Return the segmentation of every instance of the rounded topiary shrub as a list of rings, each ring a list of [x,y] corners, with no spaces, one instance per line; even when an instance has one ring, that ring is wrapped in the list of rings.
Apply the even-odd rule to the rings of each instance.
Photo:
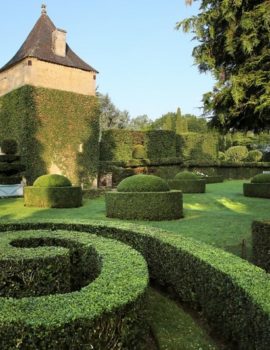
[[[146,157],[145,147],[143,145],[139,144],[134,146],[132,154],[132,158],[137,159],[145,159]]]
[[[245,196],[254,197],[266,198],[270,198],[270,174],[260,174],[256,175],[252,178],[250,183],[244,183],[243,186],[243,192]]]
[[[252,150],[248,152],[248,157],[247,155],[246,161],[251,162],[258,162],[262,160],[263,154],[261,151],[257,150]]]
[[[141,174],[137,175],[131,176],[121,181],[117,187],[117,191],[120,192],[154,192],[169,191],[170,189],[166,181],[159,177],[154,175],[148,175]]]
[[[170,188],[176,190],[180,190],[184,193],[204,193],[205,191],[206,183],[205,179],[203,179],[198,175],[194,173],[188,171],[184,171],[176,174],[174,179],[168,181]]]
[[[238,162],[242,161],[246,159],[248,155],[248,150],[246,146],[233,146],[226,150],[225,154],[226,160],[233,162]]]
[[[183,210],[182,191],[170,191],[168,184],[162,179],[153,175],[135,175],[123,180],[118,186],[116,191],[107,192],[105,195],[106,209],[106,213],[107,217],[126,219],[151,220],[167,220],[178,219],[183,216]]]
[[[18,145],[16,140],[12,139],[6,139],[1,142],[1,150],[4,154],[11,155],[15,155],[17,153],[18,149]]]
[[[24,187],[24,202],[25,206],[33,207],[56,208],[69,208],[78,207],[82,205],[82,192],[81,187],[77,186],[72,186],[71,181],[62,175],[54,174],[40,176],[34,183],[33,186]]]
[[[46,175],[43,175],[37,178],[33,184],[34,187],[68,187],[72,186],[72,185],[69,179],[66,177],[62,175],[56,174],[50,174]]]

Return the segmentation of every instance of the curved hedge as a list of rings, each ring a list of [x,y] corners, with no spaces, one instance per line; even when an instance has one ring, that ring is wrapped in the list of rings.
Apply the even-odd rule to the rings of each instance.
[[[117,191],[120,192],[156,192],[169,191],[170,189],[166,181],[157,176],[153,175],[148,175],[141,174],[137,175],[134,175],[126,178],[119,183],[117,187]]]
[[[263,174],[258,174],[254,176],[251,180],[251,183],[265,183],[263,184],[267,183],[270,184],[270,173],[264,173],[266,174],[261,173]]]
[[[269,222],[254,221],[252,225],[252,242],[253,256],[253,260],[254,264],[263,268],[269,273],[270,271],[270,222],[268,221]]]
[[[59,274],[54,275],[53,270],[57,269],[57,262],[59,257],[64,267],[64,274],[66,278],[70,265],[74,266],[77,271],[71,281],[80,282],[83,287],[78,291],[59,294],[26,297],[18,299],[7,296],[0,297],[0,338],[1,350],[14,349],[33,350],[80,349],[85,345],[92,349],[140,349],[139,345],[143,324],[143,304],[144,296],[148,283],[148,276],[146,263],[139,253],[121,243],[84,233],[61,231],[36,231],[33,225],[34,232],[6,233],[2,235],[0,252],[4,254],[0,261],[6,268],[3,272],[7,281],[11,268],[23,258],[22,268],[27,278],[27,273],[31,272],[34,276],[41,268],[48,279],[53,275],[55,284],[66,279]],[[46,258],[51,258],[53,267],[50,271],[46,266]],[[68,260],[67,248],[76,247]],[[42,280],[37,278],[35,282],[36,287],[42,286]],[[28,269],[35,259],[37,264],[32,271]],[[18,248],[18,247],[36,247],[31,249]],[[89,276],[96,279],[89,283]],[[44,255],[45,261],[39,260]],[[15,255],[15,261],[10,260]],[[24,226],[25,230],[31,228]],[[13,240],[13,246],[9,245]]]
[[[5,224],[0,224],[0,231],[19,229],[62,229],[88,232],[120,240],[128,244],[140,252],[145,258],[149,266],[150,277],[161,285],[168,287],[174,292],[175,296],[195,307],[199,307],[211,326],[228,340],[234,343],[235,347],[240,350],[268,350],[270,342],[270,282],[269,275],[261,269],[236,256],[215,247],[164,230],[124,223],[124,224],[105,222],[71,222],[63,223],[59,221],[53,220],[41,223],[20,222]]]
[[[66,177],[62,175],[56,174],[47,174],[39,177],[34,181],[33,186],[36,187],[68,187],[72,186],[72,185],[69,179]]]
[[[106,213],[107,217],[124,219],[147,220],[154,220],[158,221],[163,220],[169,220],[178,219],[183,217],[183,206],[182,191],[148,192],[116,192],[112,191],[105,193]]]
[[[205,179],[199,179],[201,178],[193,180],[177,179],[168,180],[168,183],[171,189],[177,190],[181,190],[184,193],[205,193],[206,183]]]
[[[25,186],[24,189],[24,205],[28,207],[56,208],[67,208],[80,207],[82,204],[82,192],[81,187],[77,186],[69,187],[43,187]]]

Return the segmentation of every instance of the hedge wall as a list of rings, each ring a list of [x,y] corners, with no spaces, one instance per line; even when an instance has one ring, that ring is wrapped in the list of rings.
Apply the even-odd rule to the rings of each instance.
[[[222,250],[180,235],[154,228],[144,227],[132,224],[119,224],[107,222],[76,223],[72,222],[63,223],[54,221],[39,223],[18,223],[0,224],[0,231],[28,229],[61,229],[93,233],[122,241],[130,245],[142,254],[147,261],[151,278],[163,286],[170,288],[176,297],[196,308],[200,308],[201,312],[207,319],[210,325],[226,339],[234,344],[234,348],[241,350],[268,350],[270,342],[270,303],[269,299],[270,291],[270,280],[268,274],[263,270],[236,256]],[[3,335],[7,336],[7,332],[0,334],[1,341]],[[115,264],[117,267],[122,264]]]
[[[212,133],[184,133],[177,136],[177,141],[176,154],[185,160],[197,161],[206,160],[215,160],[218,158],[219,144],[219,139],[218,134]]]
[[[83,233],[54,230],[35,230],[27,231],[2,233],[0,249],[1,253],[0,265],[6,267],[1,270],[2,283],[1,287],[8,285],[0,299],[0,350],[20,349],[29,350],[81,349],[85,347],[98,350],[109,349],[141,349],[141,342],[146,331],[144,316],[144,298],[146,289],[148,285],[148,275],[146,263],[141,255],[129,247],[112,240]],[[53,284],[57,290],[51,290]]]
[[[270,222],[264,221],[254,221],[252,224],[252,244],[253,260],[254,264],[264,269],[269,273],[270,273]]]
[[[24,86],[7,94],[0,98],[0,139],[9,138],[16,139],[22,159],[22,163],[26,165],[26,177],[30,185],[38,176],[51,172],[56,172],[60,171],[65,175],[70,178],[73,183],[92,183],[93,179],[97,177],[97,171],[99,156],[99,112],[97,100],[93,97],[62,91]],[[82,152],[79,152],[80,145],[83,145]]]

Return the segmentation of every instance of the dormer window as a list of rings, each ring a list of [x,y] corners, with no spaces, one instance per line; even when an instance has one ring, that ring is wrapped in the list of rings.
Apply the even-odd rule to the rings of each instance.
[[[66,56],[66,31],[61,29],[55,29],[52,33],[52,49],[55,54],[59,56],[64,57]]]

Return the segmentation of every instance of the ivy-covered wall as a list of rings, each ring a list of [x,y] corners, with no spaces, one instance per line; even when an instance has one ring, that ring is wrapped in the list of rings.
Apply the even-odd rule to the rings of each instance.
[[[62,91],[24,86],[0,98],[0,139],[11,138],[16,139],[19,145],[19,151],[22,157],[22,161],[26,166],[26,178],[30,184],[39,176],[49,172],[60,172],[67,176],[75,184],[90,184],[97,176],[99,156],[99,111],[97,99],[92,96],[88,96]]]

